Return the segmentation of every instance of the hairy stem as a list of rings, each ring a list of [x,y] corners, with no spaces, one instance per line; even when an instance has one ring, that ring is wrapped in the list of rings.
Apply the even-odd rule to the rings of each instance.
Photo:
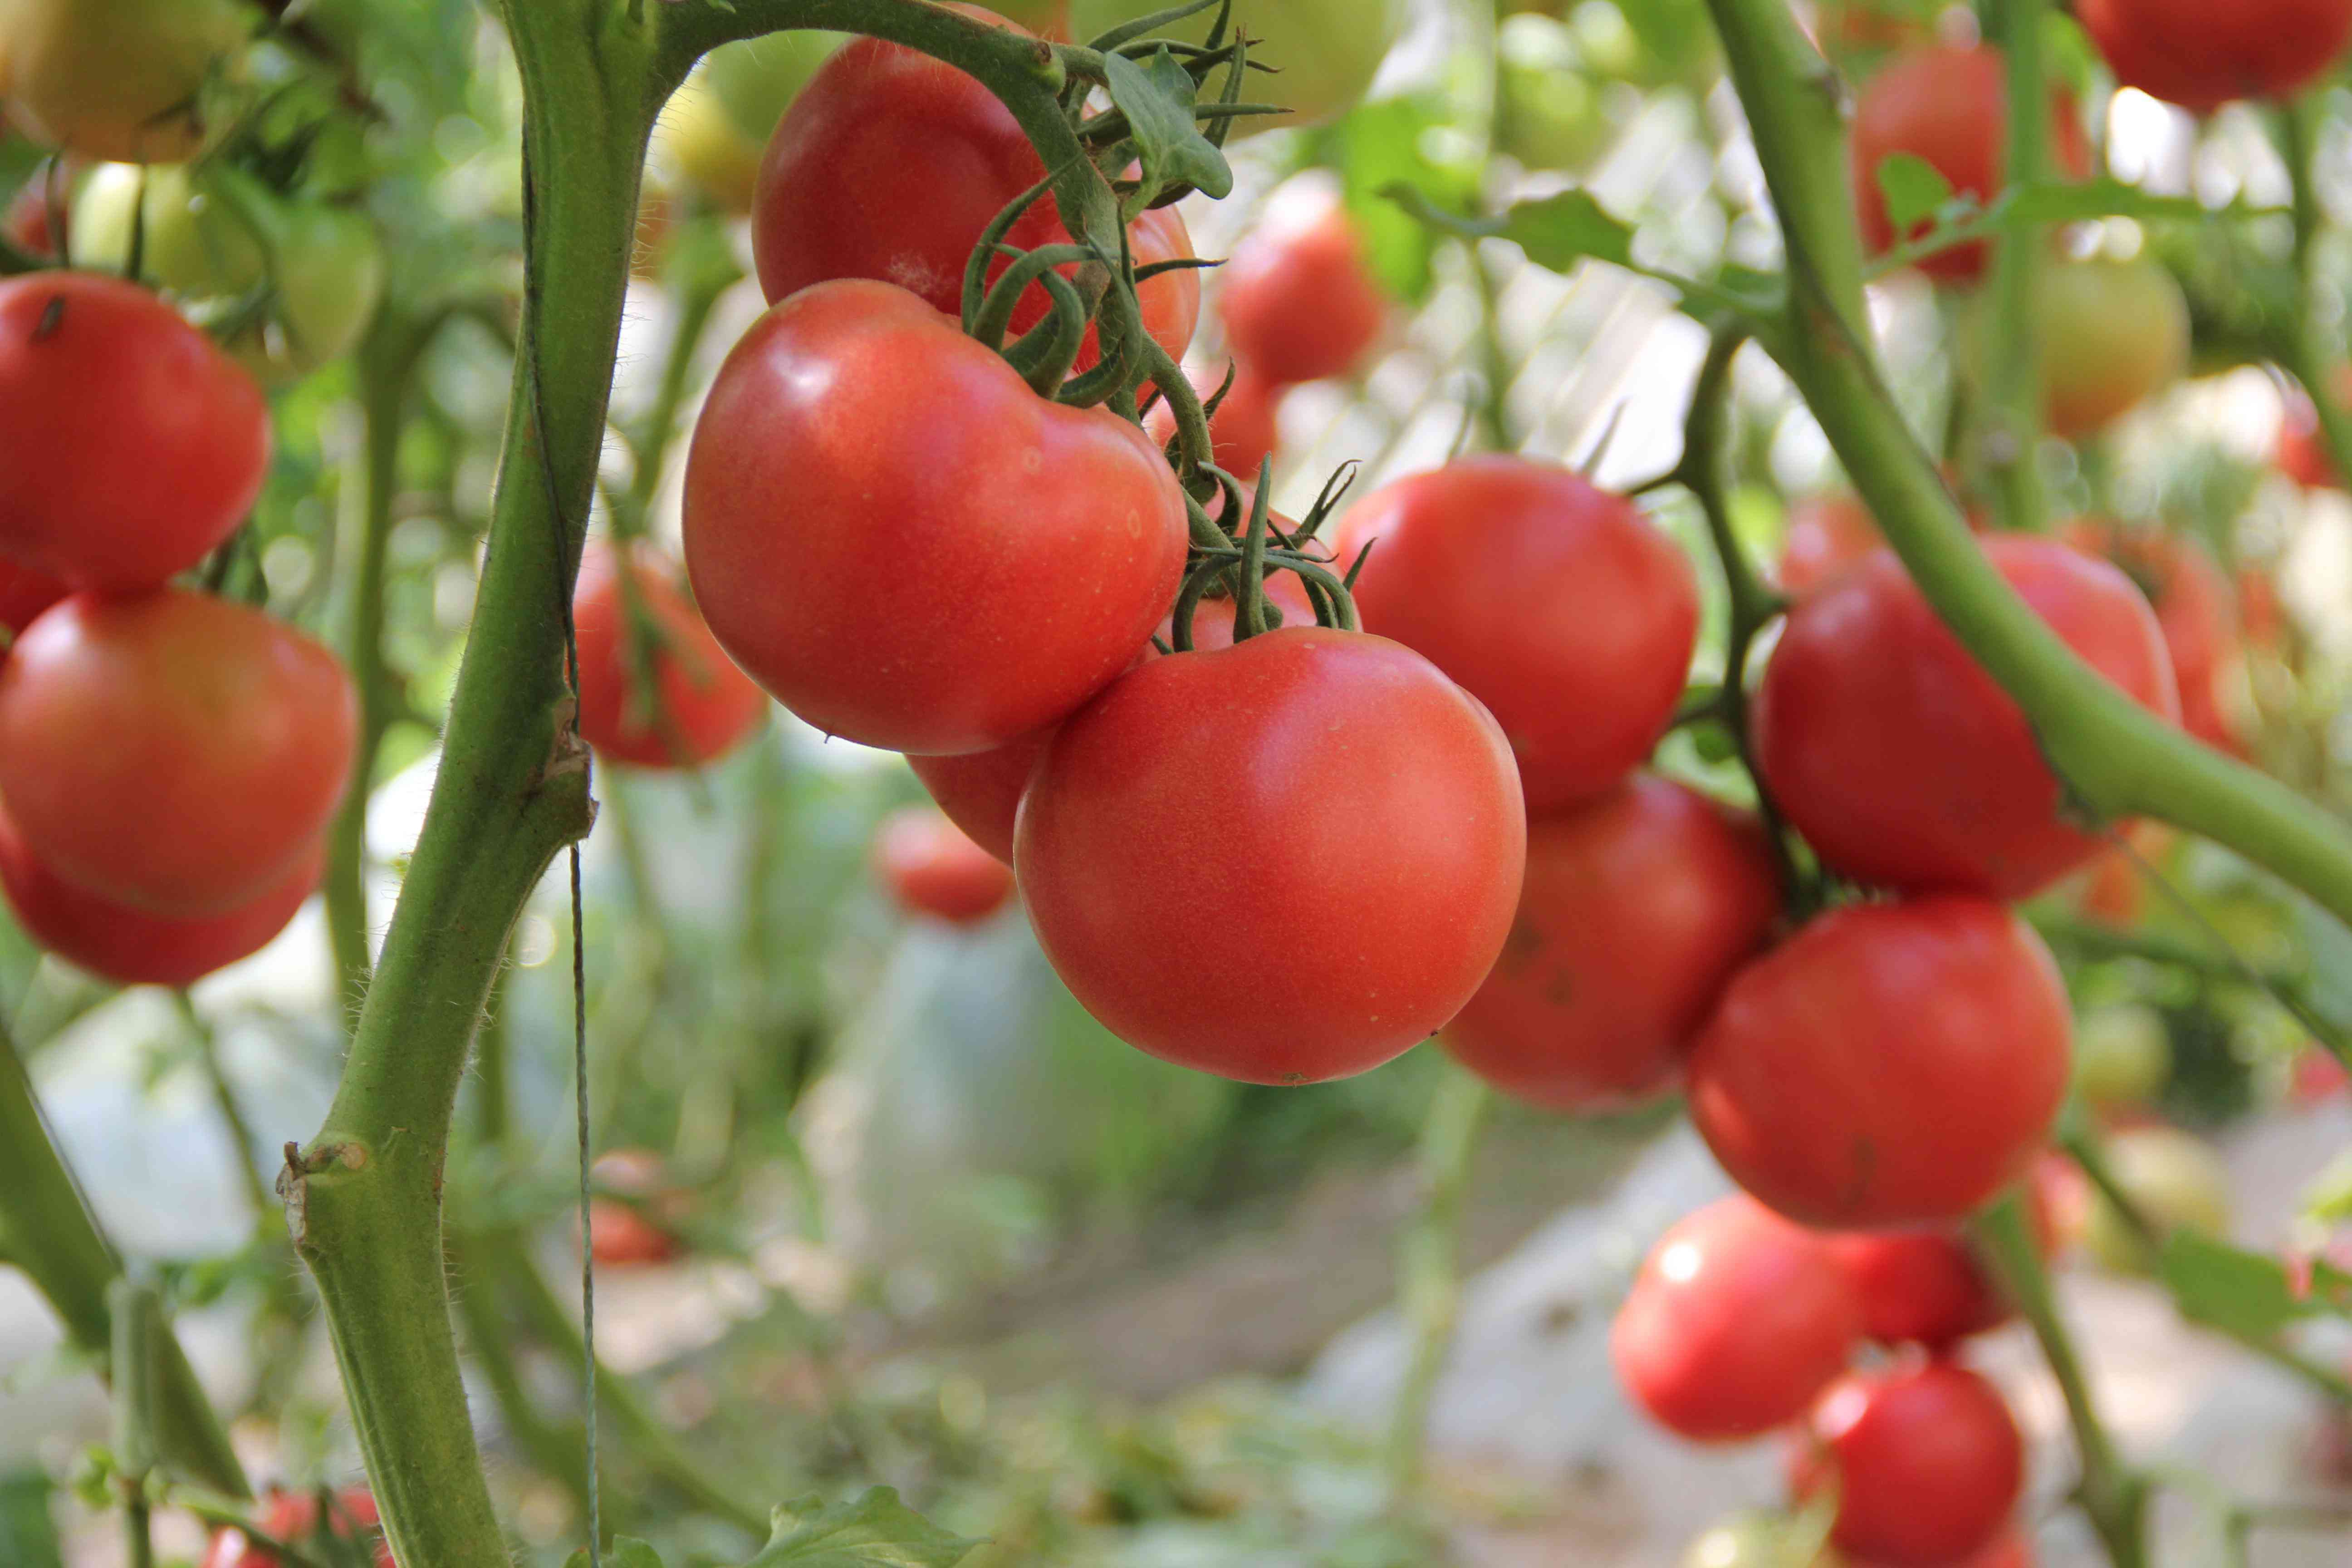
[[[122,1275],[121,1266],[87,1207],[41,1116],[29,1079],[12,1039],[0,1032],[0,1253],[24,1273],[53,1308],[74,1346],[99,1365],[106,1365],[114,1344],[109,1289]],[[158,1327],[152,1431],[162,1461],[216,1490],[245,1498],[250,1489],[225,1432],[169,1327]]]
[[[2352,923],[2352,839],[2335,817],[2286,786],[2203,745],[2132,700],[2077,657],[2000,576],[1972,538],[1927,453],[1904,422],[1875,363],[1862,308],[1858,238],[1844,179],[1845,135],[1831,75],[1781,0],[1709,0],[1786,237],[1791,267],[1787,319],[1765,340],[1800,390],[1862,496],[1934,609],[1977,660],[2022,709],[2080,815],[2098,820],[2150,815],[2201,835],[2263,867]]]

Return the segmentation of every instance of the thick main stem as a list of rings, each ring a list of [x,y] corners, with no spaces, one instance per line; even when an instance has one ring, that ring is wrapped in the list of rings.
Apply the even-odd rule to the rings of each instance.
[[[106,1365],[114,1342],[109,1289],[122,1276],[121,1264],[89,1214],[38,1111],[32,1086],[12,1041],[0,1034],[0,1252],[26,1275],[51,1305],[74,1346],[99,1365]],[[250,1495],[246,1479],[219,1422],[170,1329],[158,1327],[152,1430],[161,1459],[215,1489],[240,1497]]]
[[[2331,816],[2281,783],[2226,758],[2133,701],[2075,655],[1999,575],[1971,536],[1928,455],[1905,423],[1875,364],[1863,310],[1859,241],[1845,181],[1845,134],[1833,79],[1781,0],[1709,0],[1785,233],[1790,263],[1789,316],[1766,341],[1800,390],[1862,496],[1937,614],[2030,719],[2043,751],[2077,805],[2095,818],[2155,816],[2238,851],[2352,923],[2352,839]]]

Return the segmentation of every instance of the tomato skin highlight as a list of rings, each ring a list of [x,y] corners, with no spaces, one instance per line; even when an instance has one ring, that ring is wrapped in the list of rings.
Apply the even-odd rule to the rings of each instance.
[[[275,889],[226,914],[190,920],[155,916],[90,893],[58,876],[30,853],[13,824],[0,813],[0,888],[18,922],[40,947],[86,971],[122,985],[147,984],[183,987],[257,952],[284,930],[315,889],[324,871],[325,845],[319,842]]]
[[[1012,900],[1015,879],[1008,865],[969,837],[943,813],[928,806],[912,806],[892,813],[877,828],[873,851],[875,873],[903,911],[960,925],[977,924],[993,916]]]
[[[125,592],[152,587],[198,563],[245,521],[268,473],[270,446],[268,410],[254,381],[158,297],[137,286],[92,273],[40,272],[0,282],[0,421],[16,450],[45,454],[45,461],[0,463],[0,552],[76,586]]]
[[[2071,1010],[2055,963],[2036,934],[2003,907],[1979,899],[1942,895],[1897,904],[1853,905],[1822,916],[1737,976],[1692,1051],[1687,1078],[1692,1121],[1734,1180],[1767,1205],[1800,1223],[1844,1230],[1956,1224],[2026,1173],[2067,1092]]]
[[[339,807],[353,764],[357,700],[341,661],[322,645],[258,612],[198,593],[167,589],[127,600],[76,595],[36,620],[0,666],[0,794],[29,853],[86,891],[145,912],[185,919],[227,914],[277,890],[315,846]]]
[[[1006,206],[1045,176],[1043,164],[1009,110],[974,77],[916,50],[870,37],[855,38],[820,67],[781,121],[761,161],[751,218],[756,271],[771,303],[832,279],[867,279],[896,284],[959,319],[966,264],[985,229]],[[1138,290],[1147,332],[1180,362],[1197,329],[1201,298],[1200,272],[1181,268],[1146,280]],[[1129,226],[1130,246],[1138,267],[1193,256],[1189,230],[1173,207],[1144,213]],[[1015,222],[1006,243],[1026,249],[1069,241],[1050,193]],[[1047,318],[1051,306],[1043,287],[1032,285],[1013,315],[1013,337]],[[1096,329],[1089,325],[1079,369],[1098,360]],[[950,6],[1015,31],[1023,30],[975,6]],[[991,266],[992,281],[1010,264],[1001,258]]]
[[[1852,180],[1864,241],[1870,255],[1881,254],[1934,226],[1925,219],[1906,236],[1896,236],[1877,176],[1882,163],[1895,153],[1910,153],[1938,170],[1957,195],[1971,195],[1989,204],[2006,184],[2006,79],[2004,59],[1998,49],[1939,45],[1903,53],[1864,84],[1857,96],[1851,158]],[[2090,151],[2065,94],[2053,91],[2050,149],[2053,168],[2062,178],[2083,179],[2091,172]],[[1979,241],[1951,246],[1918,262],[1918,270],[1942,282],[1969,282],[1981,276],[1990,257],[1988,244]]]
[[[1672,1087],[1685,1046],[1704,1023],[1735,969],[1762,947],[1780,909],[1779,877],[1758,823],[1666,778],[1639,773],[1607,797],[1564,816],[1536,818],[1528,826],[1528,873],[1511,936],[1493,973],[1441,1037],[1454,1058],[1500,1089],[1540,1107],[1570,1112],[1641,1100]]]
[[[1343,376],[1357,369],[1376,345],[1387,318],[1388,303],[1366,257],[1364,241],[1343,208],[1334,200],[1298,218],[1269,224],[1242,242],[1223,271],[1219,310],[1236,360],[1267,383],[1283,385]]]
[[[2076,16],[2122,84],[2201,114],[2241,98],[2286,99],[2327,74],[2352,44],[2352,4],[2345,0],[2233,0],[2222,5],[2206,0],[2077,0]]]
[[[993,749],[1061,719],[1128,667],[1175,600],[1188,545],[1183,497],[1162,455],[1141,431],[1104,409],[1072,409],[1036,396],[1003,361],[905,290],[866,280],[820,284],[770,310],[729,355],[707,400],[689,455],[685,498],[685,552],[697,599],[714,636],[746,672],[812,725],[862,743],[910,752],[956,754]]]
[[[1334,542],[1339,560],[1349,566],[1370,546],[1355,594],[1365,630],[1413,647],[1486,704],[1502,725],[1517,757],[1530,811],[1542,815],[1601,796],[1645,760],[1665,730],[1682,696],[1699,624],[1697,580],[1688,557],[1624,499],[1599,489],[1568,468],[1514,458],[1482,456],[1386,486],[1348,512]]]
[[[2024,1484],[2024,1442],[2000,1394],[1979,1374],[1949,1362],[1936,1361],[1846,1378],[1825,1393],[1810,1421],[1811,1447],[1800,1448],[1791,1465],[1792,1489],[1801,1497],[1835,1479],[1839,1501],[1830,1540],[1841,1550],[1888,1568],[1936,1568],[1966,1561],[1998,1541],[2011,1521]]]
[[[1693,1441],[1717,1442],[1756,1437],[1797,1418],[1844,1369],[1862,1335],[1861,1310],[1823,1238],[1780,1217],[1743,1194],[1734,1194],[1690,1215],[1665,1232],[1651,1250],[1612,1324],[1610,1345],[1613,1368],[1625,1392],[1660,1426]]]
[[[579,721],[582,736],[606,760],[658,769],[696,768],[728,752],[756,731],[768,711],[765,694],[730,661],[694,607],[675,586],[674,573],[647,551],[636,552],[629,566],[644,612],[656,623],[662,641],[652,659],[656,693],[641,694],[635,689],[628,603],[623,590],[622,552],[600,541],[584,552],[572,606],[580,662]],[[641,704],[646,695],[659,703],[651,712]]]
[[[295,1546],[306,1545],[318,1531],[318,1503],[312,1493],[275,1490],[268,1495],[256,1522],[269,1536]],[[283,1568],[278,1556],[256,1547],[240,1530],[226,1529],[215,1533],[203,1568]],[[334,1498],[333,1534],[340,1536],[373,1532],[379,1521],[378,1509],[367,1488],[342,1489]],[[388,1547],[379,1536],[374,1542],[375,1568],[397,1568]]]
[[[1517,780],[1500,731],[1486,710],[1419,655],[1383,638],[1318,627],[1283,628],[1227,649],[1149,659],[1070,720],[1054,739],[1021,805],[1014,864],[1043,949],[1079,1001],[1115,1035],[1154,1056],[1229,1079],[1265,1084],[1315,1083],[1366,1071],[1401,1054],[1450,1021],[1479,986],[1505,943],[1525,870],[1526,822]],[[1212,979],[1239,962],[1250,966],[1239,994]]]
[[[1794,608],[1760,683],[1754,710],[1756,748],[1763,777],[1784,813],[1831,865],[1862,881],[1908,891],[1966,891],[2010,900],[2030,896],[2095,857],[2104,840],[2064,821],[2063,789],[2043,758],[2026,717],[1944,626],[1891,552],[1880,552]],[[2157,617],[2137,588],[2117,568],[2047,538],[2007,534],[1984,541],[1990,563],[2074,651],[2143,705],[2170,720],[2179,709],[2174,674]]]

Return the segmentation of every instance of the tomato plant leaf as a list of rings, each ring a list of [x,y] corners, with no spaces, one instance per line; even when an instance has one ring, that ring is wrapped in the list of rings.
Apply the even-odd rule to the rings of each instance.
[[[1506,214],[1502,236],[1523,247],[1531,261],[1555,271],[1566,271],[1579,260],[1591,258],[1624,266],[1632,264],[1633,230],[1611,215],[1586,190],[1571,189],[1549,196],[1514,205]]]
[[[1360,107],[1329,132],[1327,152],[1343,171],[1343,202],[1365,239],[1375,273],[1387,289],[1412,303],[1425,300],[1433,280],[1432,259],[1439,237],[1417,210],[1400,206],[1392,193],[1402,187],[1434,212],[1456,214],[1469,210],[1478,192],[1479,166],[1475,157],[1455,162],[1441,132],[1450,112],[1443,100],[1431,94],[1398,98]]]
[[[1218,200],[1231,193],[1234,176],[1222,153],[1200,132],[1193,114],[1198,85],[1164,47],[1140,63],[1116,53],[1104,56],[1108,90],[1114,104],[1126,115],[1141,166],[1146,205],[1171,186],[1192,186]]]
[[[1940,171],[1916,154],[1899,152],[1884,159],[1876,171],[1876,178],[1885,200],[1890,225],[1898,236],[1935,216],[1954,199],[1954,189]]]
[[[52,1487],[47,1476],[37,1468],[26,1468],[0,1477],[0,1561],[22,1568],[61,1568],[62,1550],[52,1512]]]
[[[2352,1310],[2352,1276],[2315,1259],[2309,1266],[2308,1289],[2299,1289],[2280,1260],[2182,1229],[2166,1238],[2159,1270],[2183,1318],[2250,1339],[2271,1340],[2297,1320]]]
[[[814,1496],[779,1508],[775,1513],[772,1542],[745,1568],[950,1568],[981,1543],[940,1530],[903,1505],[894,1489],[875,1488],[854,1503],[829,1505]]]

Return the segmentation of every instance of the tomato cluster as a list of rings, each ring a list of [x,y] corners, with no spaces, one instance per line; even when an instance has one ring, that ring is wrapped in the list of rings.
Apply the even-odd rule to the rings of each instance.
[[[1923,1568],[1964,1564],[2009,1538],[2023,1480],[2023,1442],[1999,1391],[1957,1359],[1962,1341],[2003,1322],[2010,1309],[1966,1242],[1946,1230],[1843,1235],[1807,1230],[1743,1194],[1718,1201],[1668,1229],[1647,1257],[1612,1326],[1612,1355],[1626,1392],[1659,1424],[1695,1442],[1738,1441],[1791,1428],[1790,1494],[1800,1500],[1828,1486],[1836,1497],[1831,1542],[1856,1562]],[[1886,1352],[1867,1364],[1857,1361],[1866,1342]]]
[[[348,784],[356,725],[356,700],[340,662],[325,647],[253,608],[171,584],[238,528],[259,489],[270,449],[267,409],[250,376],[158,298],[131,284],[85,273],[37,273],[0,283],[0,426],[60,461],[0,465],[0,582],[14,640],[0,677],[0,885],[27,931],[64,958],[118,982],[183,984],[257,949],[289,921],[321,873],[323,836]]]
[[[327,1501],[326,1518],[322,1522],[319,1493],[271,1490],[254,1521],[256,1528],[271,1540],[311,1552],[318,1561],[338,1561],[331,1543],[353,1542],[372,1542],[374,1568],[396,1568],[395,1560],[380,1536],[378,1509],[370,1490],[356,1486],[336,1492]],[[214,1534],[203,1568],[283,1568],[278,1554],[257,1544],[244,1530],[225,1527]]]

